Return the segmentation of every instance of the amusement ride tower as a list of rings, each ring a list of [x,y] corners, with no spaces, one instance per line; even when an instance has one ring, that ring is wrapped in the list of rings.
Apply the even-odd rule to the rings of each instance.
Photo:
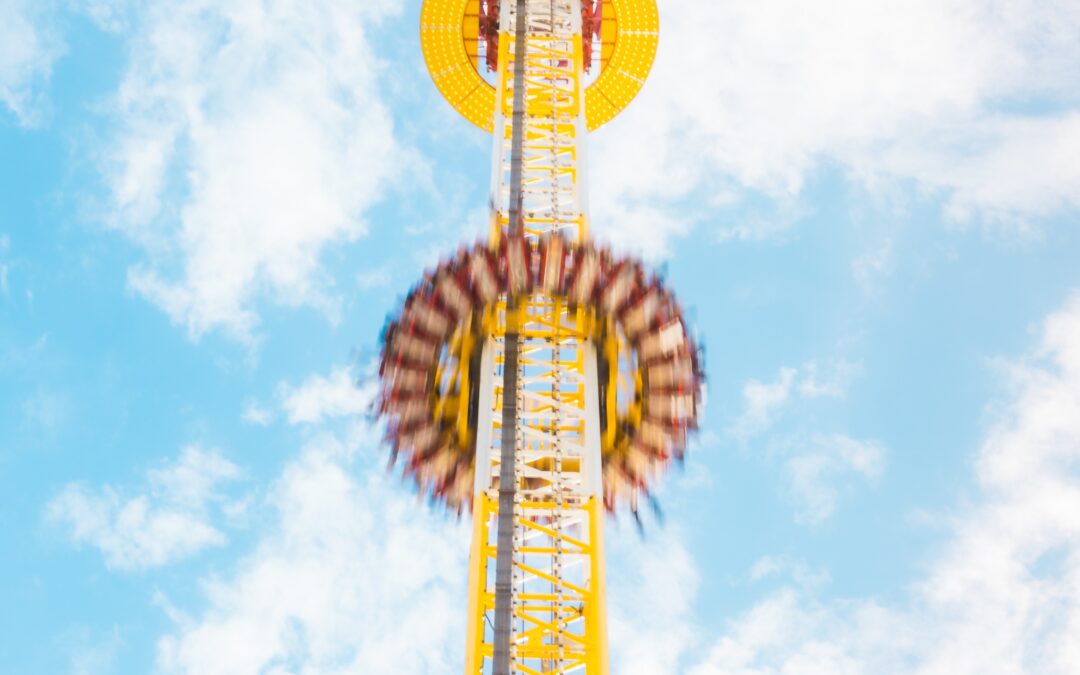
[[[702,384],[700,358],[672,294],[637,261],[613,254],[589,240],[585,182],[586,133],[613,119],[637,94],[651,67],[658,40],[658,17],[654,0],[424,0],[420,35],[427,66],[439,90],[464,117],[494,135],[489,239],[458,253],[424,275],[384,330],[379,411],[385,418],[393,456],[426,494],[456,510],[472,509],[473,520],[466,653],[466,674],[608,673],[603,537],[604,513],[625,504],[635,511],[650,482],[673,460],[682,458],[688,434],[695,426]]]

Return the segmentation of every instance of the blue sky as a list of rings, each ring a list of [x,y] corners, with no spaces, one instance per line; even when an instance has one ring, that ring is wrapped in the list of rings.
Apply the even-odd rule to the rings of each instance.
[[[688,461],[659,490],[665,517],[640,537],[624,515],[608,523],[613,672],[622,674],[753,675],[788,673],[1077,673],[1080,664],[1080,363],[1080,7],[1068,0],[693,3],[661,0],[662,41],[654,72],[632,108],[589,139],[589,192],[596,235],[661,267],[689,309],[707,353],[709,385],[705,424]],[[0,660],[11,673],[459,673],[463,640],[467,524],[424,505],[386,469],[379,432],[367,422],[368,375],[382,322],[427,264],[485,230],[489,138],[453,114],[425,73],[418,42],[419,1],[0,0],[0,530]]]

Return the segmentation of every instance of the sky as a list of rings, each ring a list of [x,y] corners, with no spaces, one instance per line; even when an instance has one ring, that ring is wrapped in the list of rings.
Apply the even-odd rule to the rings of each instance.
[[[707,352],[708,402],[689,459],[658,487],[664,517],[647,517],[643,536],[623,513],[607,520],[612,671],[618,675],[1076,674],[1080,668],[1080,184],[1080,5],[1073,0],[660,1],[661,43],[653,72],[631,108],[589,138],[588,192],[595,236],[654,264],[677,291]],[[461,672],[469,522],[425,504],[387,466],[381,431],[367,416],[381,325],[425,267],[485,231],[490,138],[458,117],[430,83],[417,42],[420,0],[0,0],[0,532],[0,664],[14,674],[436,674]]]

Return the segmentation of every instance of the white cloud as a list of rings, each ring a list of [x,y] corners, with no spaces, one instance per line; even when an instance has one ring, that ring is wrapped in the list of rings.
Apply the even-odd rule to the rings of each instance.
[[[782,240],[783,236],[805,215],[805,210],[789,199],[777,202],[772,209],[763,212],[749,208],[733,223],[724,221],[715,231],[715,241],[722,244],[731,241],[748,242]],[[668,236],[662,232],[655,236]],[[731,204],[738,203],[733,199]]]
[[[9,283],[8,279],[9,273],[9,268],[7,264],[0,262],[0,293],[7,294],[9,290]],[[0,234],[0,254],[6,253],[10,248],[10,237],[6,234]]]
[[[269,497],[276,524],[226,578],[210,577],[202,582],[208,607],[194,618],[168,606],[177,625],[175,632],[158,643],[158,668],[165,673],[209,675],[271,672],[432,674],[460,672],[467,535],[465,527],[394,488],[391,479],[380,470],[362,469],[357,476],[354,445],[326,435],[313,440],[282,473]]]
[[[789,453],[783,464],[790,492],[797,505],[796,521],[813,524],[821,523],[833,514],[841,496],[854,488],[853,480],[861,482],[879,477],[884,469],[886,453],[881,444],[871,441],[859,441],[843,434],[820,435],[798,444]]]
[[[728,428],[727,433],[742,443],[747,444],[764,436],[763,446],[770,458],[778,458],[782,465],[786,492],[796,506],[796,521],[809,524],[821,523],[833,514],[840,499],[859,485],[880,476],[884,468],[886,451],[878,442],[854,439],[843,433],[826,434],[804,429],[805,425],[798,417],[802,406],[815,399],[845,397],[851,382],[860,370],[859,366],[840,359],[825,362],[810,361],[799,367],[780,367],[775,380],[767,382],[750,379],[743,387],[744,411]],[[778,422],[785,416],[795,418],[793,430],[774,431]]]
[[[900,673],[1062,674],[1078,672],[1080,657],[1073,638],[1080,621],[1080,526],[1075,517],[1080,501],[1080,293],[1045,323],[1041,343],[1032,358],[1008,368],[1015,398],[989,431],[975,464],[983,497],[954,518],[951,538],[904,602],[893,606],[866,599],[821,601],[812,596],[825,575],[784,556],[759,559],[750,576],[792,574],[799,589],[781,588],[733,620],[723,634],[711,640],[698,663],[688,666],[691,654],[704,638],[693,613],[700,575],[677,533],[666,529],[643,543],[610,536],[612,560],[633,560],[633,565],[614,564],[610,586],[613,667],[621,673],[687,672],[691,675],[748,675]],[[459,668],[465,528],[446,522],[392,488],[378,472],[354,472],[357,445],[321,435],[285,470],[270,497],[278,523],[229,576],[204,580],[208,608],[193,618],[173,609],[177,630],[159,642],[158,665],[166,673],[308,672],[454,672]],[[838,461],[857,473],[873,473],[876,459],[858,444],[831,443]]]
[[[242,414],[243,421],[258,426],[266,426],[272,422],[273,418],[273,412],[253,401],[248,401],[245,405]]]
[[[817,361],[809,361],[801,366],[797,388],[800,395],[806,399],[829,398],[841,398],[845,397],[850,384],[861,372],[861,366],[841,359],[832,359],[824,363]]]
[[[597,228],[603,233],[663,256],[670,242],[704,218],[726,221],[723,230],[745,240],[785,231],[783,214],[793,212],[809,175],[823,166],[836,168],[857,183],[875,191],[887,183],[915,188],[913,195],[941,195],[948,217],[961,221],[973,218],[1011,228],[1029,228],[1031,220],[1080,206],[1080,109],[1074,74],[1080,70],[1080,5],[1070,0],[882,0],[874,3],[849,0],[693,3],[661,1],[662,35],[657,61],[640,99],[617,121],[599,134],[591,173]],[[724,208],[739,203],[740,212]]]
[[[780,368],[777,379],[769,384],[752,379],[743,386],[743,397],[745,405],[745,411],[734,427],[737,435],[746,436],[764,430],[770,426],[774,413],[788,402],[797,372],[794,368]]]
[[[703,662],[685,671],[690,675],[862,675],[866,673],[919,673],[904,657],[913,642],[912,628],[890,612],[870,603],[840,603],[837,608],[809,600],[793,589],[782,589],[740,616],[728,633],[714,642]],[[959,674],[973,671],[941,671]]]
[[[215,451],[205,451],[194,445],[184,449],[177,461],[163,468],[148,471],[145,492],[127,498],[108,484],[98,491],[78,483],[67,484],[46,508],[47,519],[55,525],[66,528],[75,543],[88,544],[100,550],[108,567],[123,570],[135,570],[164,565],[190,556],[207,547],[224,545],[226,536],[211,524],[213,504],[228,506],[219,486],[242,476],[240,469]]]
[[[131,12],[137,0],[80,0],[81,8],[92,21],[103,30],[114,31],[119,31],[127,28]]]
[[[390,267],[386,266],[385,266],[361,272],[357,274],[356,278],[357,286],[363,290],[369,290],[386,287],[390,285],[392,280]]]
[[[162,308],[194,338],[216,328],[248,342],[257,338],[257,301],[264,299],[285,306],[313,305],[334,319],[339,301],[320,263],[326,247],[351,242],[367,233],[364,214],[401,170],[409,155],[394,139],[392,119],[378,93],[378,61],[370,37],[383,17],[399,9],[397,2],[313,3],[299,1],[221,3],[204,0],[170,0],[143,5],[133,18],[129,66],[114,102],[121,128],[105,155],[113,223],[146,248],[147,260],[129,270],[130,287]]]
[[[37,88],[49,77],[53,64],[63,51],[63,46],[57,35],[47,24],[49,17],[49,5],[35,0],[0,0],[0,97],[0,103],[10,111],[22,125],[32,125],[37,122],[40,114],[40,93]]]
[[[22,414],[25,421],[37,431],[49,435],[56,434],[65,425],[70,413],[70,401],[66,394],[39,388],[22,402]]]
[[[869,250],[858,256],[852,263],[852,273],[855,279],[866,293],[872,293],[877,290],[878,283],[892,272],[894,247],[892,238],[887,237],[875,248]]]
[[[789,576],[800,588],[811,589],[819,587],[831,580],[830,574],[825,569],[815,569],[802,560],[784,555],[767,555],[758,559],[751,568],[750,576],[753,581],[761,581],[770,577]]]
[[[889,607],[867,600],[822,602],[790,589],[780,590],[731,622],[729,631],[715,641],[704,662],[689,671],[691,675],[764,675],[792,673],[886,673],[1019,675],[1026,673],[1065,675],[1080,671],[1080,529],[1080,391],[1080,292],[1044,322],[1039,345],[1031,357],[1008,367],[1013,399],[997,415],[977,455],[975,469],[982,496],[953,518],[949,539],[903,606]]]
[[[69,659],[68,675],[104,675],[116,671],[116,655],[123,645],[119,629],[115,626],[107,633],[98,633],[85,629],[72,630],[61,636],[59,643],[60,648],[68,653]]]
[[[312,375],[301,385],[295,388],[285,384],[280,385],[279,392],[282,408],[285,412],[290,424],[306,423],[315,424],[332,417],[355,416],[364,414],[369,408],[374,396],[374,382],[358,383],[349,367],[340,366],[334,368],[328,377],[320,375]]]
[[[743,386],[744,411],[729,429],[729,433],[744,440],[769,430],[783,409],[791,403],[794,395],[803,400],[822,398],[841,398],[845,396],[850,382],[859,373],[859,366],[842,360],[832,360],[823,364],[817,361],[810,361],[799,367],[781,367],[775,379],[769,383],[750,378]]]
[[[609,583],[610,631],[612,672],[622,675],[651,675],[677,672],[682,659],[700,638],[693,615],[694,606],[700,584],[700,575],[680,533],[671,527],[650,532],[646,540],[631,529],[613,530],[610,535],[611,577]]]

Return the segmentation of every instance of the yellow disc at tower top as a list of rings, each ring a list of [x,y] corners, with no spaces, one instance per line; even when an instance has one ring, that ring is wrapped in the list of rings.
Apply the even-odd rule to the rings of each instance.
[[[427,67],[438,89],[451,105],[467,119],[486,131],[492,131],[495,101],[495,90],[479,73],[475,49],[469,49],[478,39],[479,0],[424,0],[421,16],[421,45]],[[604,15],[599,36],[601,41],[600,74],[586,90],[586,121],[589,129],[594,130],[616,117],[638,94],[651,68],[658,44],[659,18],[655,0],[604,0]]]

